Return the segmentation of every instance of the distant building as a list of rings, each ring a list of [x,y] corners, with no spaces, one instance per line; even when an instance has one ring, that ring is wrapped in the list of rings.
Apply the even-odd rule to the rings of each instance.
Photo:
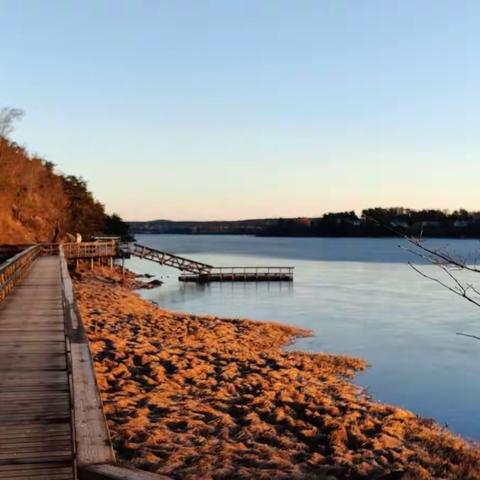
[[[397,228],[399,227],[407,229],[409,226],[408,222],[406,220],[396,219],[395,219],[390,222],[390,225],[395,228],[396,226]]]
[[[463,228],[467,227],[471,225],[471,221],[469,220],[455,220],[453,224],[454,227],[457,228]]]

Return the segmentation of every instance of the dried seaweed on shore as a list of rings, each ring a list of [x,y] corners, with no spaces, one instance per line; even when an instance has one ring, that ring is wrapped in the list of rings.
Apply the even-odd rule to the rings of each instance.
[[[103,269],[85,273],[75,282],[80,308],[87,329],[107,418],[118,457],[140,468],[164,474],[176,479],[431,479],[480,479],[480,450],[431,421],[422,419],[405,410],[375,402],[347,379],[366,366],[364,360],[343,356],[289,352],[281,348],[296,336],[309,335],[308,331],[280,324],[177,313],[162,310],[141,299],[131,290],[133,275],[123,287],[118,273]]]

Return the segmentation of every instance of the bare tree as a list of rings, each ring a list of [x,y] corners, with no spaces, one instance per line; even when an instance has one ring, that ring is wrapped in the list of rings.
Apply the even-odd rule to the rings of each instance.
[[[13,125],[15,121],[21,119],[24,114],[23,110],[17,108],[9,107],[2,107],[0,110],[0,159],[4,142],[8,139],[8,137],[13,130],[14,129]]]
[[[13,123],[24,115],[24,111],[20,109],[11,107],[2,107],[0,110],[0,137],[7,138],[9,134],[13,131]]]
[[[438,267],[438,275],[429,274],[420,266],[412,262],[408,262],[409,266],[416,272],[423,277],[440,285],[444,288],[474,305],[480,308],[480,287],[475,285],[476,274],[480,274],[480,269],[476,258],[461,257],[453,252],[446,248],[434,248],[426,244],[423,237],[423,232],[417,237],[410,236],[401,232],[396,229],[381,223],[370,217],[369,220],[406,240],[407,246],[400,245],[401,248],[432,265]],[[457,335],[466,336],[480,340],[478,336],[457,332]]]

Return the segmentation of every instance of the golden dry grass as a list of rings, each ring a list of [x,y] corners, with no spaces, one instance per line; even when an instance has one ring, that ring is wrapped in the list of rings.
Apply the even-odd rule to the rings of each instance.
[[[349,381],[348,377],[366,366],[363,360],[343,356],[287,352],[281,348],[298,335],[309,335],[306,331],[284,325],[177,313],[163,310],[139,298],[130,288],[136,282],[131,278],[122,286],[119,276],[106,269],[86,273],[75,283],[81,312],[88,332],[108,422],[119,458],[140,468],[164,474],[176,479],[431,479],[480,479],[480,450],[432,422],[420,418],[405,410],[373,401]]]

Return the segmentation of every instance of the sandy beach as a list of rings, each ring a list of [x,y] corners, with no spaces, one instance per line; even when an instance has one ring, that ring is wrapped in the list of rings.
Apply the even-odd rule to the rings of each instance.
[[[431,420],[421,418],[406,410],[376,402],[351,382],[351,376],[368,366],[363,359],[321,353],[315,354],[287,351],[282,347],[310,332],[285,325],[239,319],[229,319],[165,311],[142,299],[133,290],[141,285],[130,273],[123,280],[120,272],[98,267],[95,271],[84,271],[76,276],[75,285],[80,312],[87,330],[105,410],[116,453],[120,461],[176,479],[472,479],[480,479],[480,449],[446,430]]]

